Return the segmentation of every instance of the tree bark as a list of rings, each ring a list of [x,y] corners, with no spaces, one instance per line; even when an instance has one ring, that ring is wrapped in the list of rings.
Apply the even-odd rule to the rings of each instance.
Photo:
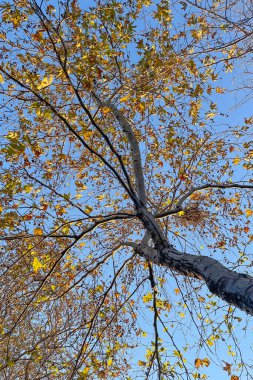
[[[143,244],[130,243],[137,253],[154,263],[176,271],[180,274],[196,278],[205,282],[210,292],[216,295],[228,303],[233,305],[246,312],[253,315],[253,278],[248,275],[236,272],[227,268],[217,260],[206,256],[197,255],[181,252],[172,246],[165,236],[158,222],[146,208],[142,207],[138,210],[138,215],[144,227],[153,240],[154,247]]]
[[[160,265],[176,271],[183,275],[194,277],[201,280],[204,280],[209,290],[214,294],[228,303],[233,305],[248,313],[253,315],[253,278],[247,275],[236,272],[227,268],[217,260],[206,256],[202,256],[185,253],[180,252],[171,246],[160,251],[148,246],[143,248],[139,246],[136,246],[136,250],[140,255],[153,262]]]

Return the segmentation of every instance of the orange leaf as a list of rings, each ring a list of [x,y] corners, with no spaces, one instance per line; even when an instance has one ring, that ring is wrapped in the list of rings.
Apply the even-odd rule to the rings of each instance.
[[[244,211],[246,212],[245,213],[247,218],[253,215],[253,210],[249,209],[248,209]]]
[[[40,228],[35,228],[34,231],[34,235],[43,235],[43,230]]]

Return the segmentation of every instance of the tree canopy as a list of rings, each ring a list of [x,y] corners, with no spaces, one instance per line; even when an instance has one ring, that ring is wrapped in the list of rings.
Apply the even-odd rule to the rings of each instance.
[[[234,66],[241,77],[252,50],[253,6],[246,0],[175,1],[161,0],[105,0],[87,1],[6,0],[0,3],[0,91],[1,95],[0,228],[1,249],[0,262],[0,378],[9,380],[70,379],[208,379],[212,368],[222,371],[225,380],[252,379],[252,364],[247,351],[240,343],[244,332],[249,331],[253,310],[252,196],[253,116],[241,114],[235,122],[231,116],[228,88],[235,90],[230,83]],[[244,94],[245,82],[236,91]]]

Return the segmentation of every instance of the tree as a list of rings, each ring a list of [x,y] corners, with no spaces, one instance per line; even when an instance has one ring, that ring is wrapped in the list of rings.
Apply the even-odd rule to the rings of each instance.
[[[248,2],[193,2],[186,0],[172,5],[166,0],[96,1],[86,5],[69,0],[59,1],[9,0],[1,3],[1,125],[2,131],[1,160],[1,257],[0,370],[3,379],[132,379],[175,379],[206,378],[205,371],[216,363],[230,379],[251,378],[250,363],[246,362],[235,334],[245,329],[247,316],[253,313],[253,279],[250,275],[252,264],[251,244],[253,235],[250,225],[252,214],[252,118],[247,115],[235,126],[228,115],[219,113],[219,103],[226,101],[225,89],[218,83],[233,67],[233,62],[251,52],[252,18],[243,16]],[[139,349],[140,359],[135,360],[131,354],[142,343],[147,350]],[[218,353],[225,347],[232,359],[227,361]],[[194,337],[189,335],[190,325]]]

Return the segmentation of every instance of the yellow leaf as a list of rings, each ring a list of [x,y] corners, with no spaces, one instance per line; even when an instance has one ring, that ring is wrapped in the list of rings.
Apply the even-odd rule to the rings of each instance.
[[[105,198],[105,194],[102,194],[97,196],[96,195],[96,199],[101,200]]]
[[[179,288],[175,288],[174,291],[176,295],[180,294],[180,289]]]
[[[208,358],[204,358],[203,360],[202,358],[202,365],[205,365],[207,368],[210,364],[210,360]]]
[[[35,228],[34,231],[34,235],[43,235],[43,230],[40,228]]]
[[[81,379],[87,379],[89,375],[90,369],[91,368],[88,367],[84,368],[80,373],[79,371],[79,375],[81,376]]]
[[[207,113],[206,116],[209,120],[210,119],[216,116],[216,113],[210,112],[211,113]]]
[[[93,132],[88,130],[87,130],[82,133],[82,134],[85,139],[89,139],[93,134]]]
[[[40,85],[37,86],[37,87],[39,90],[44,88],[48,86],[52,83],[53,79],[53,78],[52,74],[48,79],[48,77],[44,77]]]
[[[144,298],[142,298],[144,303],[146,303],[150,302],[153,298],[153,297],[152,293],[148,292],[147,294],[142,297]]]
[[[248,209],[244,211],[246,212],[245,213],[247,218],[253,215],[253,210],[249,209]]]
[[[4,79],[2,75],[0,73],[0,83],[4,83]]]
[[[130,97],[130,94],[129,94],[125,96],[120,99],[121,104],[122,102],[126,102]]]
[[[85,211],[84,209],[85,213],[90,213],[93,209],[93,207],[91,206],[86,206]]]
[[[102,109],[102,113],[106,115],[107,114],[110,112],[110,108],[108,107],[103,107]]]
[[[69,225],[67,225],[62,228],[62,232],[65,234],[68,234],[69,232]]]
[[[225,90],[223,89],[225,88],[217,87],[216,89],[216,93],[223,94]]]
[[[138,112],[139,110],[142,114],[145,109],[145,105],[144,104],[140,102],[140,104],[139,102],[137,106]]]
[[[112,358],[109,358],[107,362],[107,365],[110,366],[111,366],[113,362]]]
[[[240,163],[241,159],[238,157],[237,157],[233,159],[233,163],[236,165],[238,165]]]
[[[33,264],[33,268],[35,273],[39,272],[37,271],[40,270],[43,266],[42,264],[37,257],[34,257]]]
[[[183,211],[182,211],[178,212],[179,217],[180,216],[182,216],[186,213]]]
[[[212,337],[210,338],[206,341],[207,345],[211,347],[212,346],[214,345],[214,342]]]

